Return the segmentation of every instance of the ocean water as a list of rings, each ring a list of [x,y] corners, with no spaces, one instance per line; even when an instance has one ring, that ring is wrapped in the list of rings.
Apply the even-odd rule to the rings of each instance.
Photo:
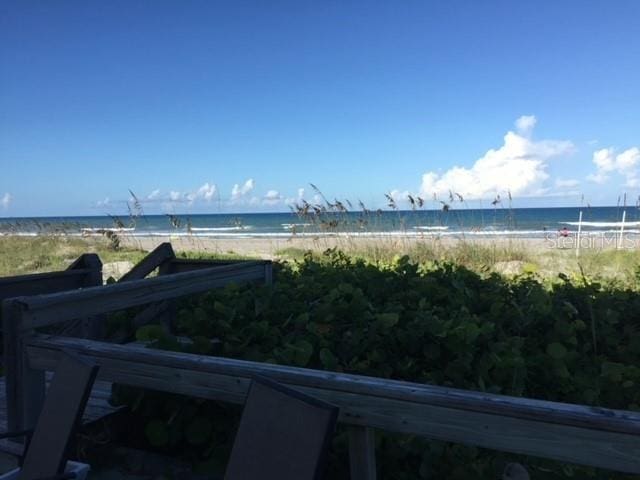
[[[357,236],[498,236],[543,237],[564,227],[570,230],[577,230],[579,215],[582,210],[582,233],[594,235],[619,232],[623,215],[626,211],[624,231],[630,234],[640,234],[640,209],[633,207],[568,207],[564,208],[469,209],[361,212],[331,213],[303,216],[292,213],[203,214],[171,216],[165,215],[147,215],[135,218],[100,216],[66,217],[0,218],[0,235],[64,234],[78,236],[102,235],[108,230],[132,236],[190,236],[219,238],[232,237],[272,237],[344,235]]]

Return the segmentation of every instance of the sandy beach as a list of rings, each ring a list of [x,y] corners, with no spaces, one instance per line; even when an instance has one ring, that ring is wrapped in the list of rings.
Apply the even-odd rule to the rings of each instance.
[[[348,252],[361,251],[373,251],[380,249],[402,253],[420,246],[437,249],[453,247],[461,243],[480,246],[522,250],[534,253],[541,253],[556,250],[575,250],[575,239],[510,237],[455,237],[451,236],[433,237],[311,237],[250,237],[224,238],[177,236],[141,236],[129,237],[123,236],[124,245],[148,251],[165,242],[170,242],[176,251],[196,251],[219,254],[233,254],[266,258],[274,258],[289,250],[305,250],[321,251],[336,247]],[[616,246],[614,241],[597,241],[584,237],[581,242],[582,248],[597,249],[612,249]]]

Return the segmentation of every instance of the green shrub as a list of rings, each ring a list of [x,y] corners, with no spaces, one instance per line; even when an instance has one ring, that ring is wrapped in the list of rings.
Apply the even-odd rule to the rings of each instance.
[[[307,256],[301,261],[280,267],[273,287],[236,285],[181,300],[174,334],[191,337],[192,344],[182,345],[161,329],[146,326],[137,336],[152,341],[151,346],[258,361],[421,382],[487,392],[640,411],[640,295],[635,285],[624,286],[562,276],[544,283],[530,273],[511,279],[488,273],[482,275],[450,263],[416,264],[402,256],[388,263],[371,263],[331,249],[320,259]],[[240,411],[237,407],[176,396],[121,388],[116,391],[116,399],[133,407],[138,428],[151,446],[188,456],[200,470],[220,470],[228,454]],[[380,477],[387,479],[440,478],[499,478],[504,462],[517,456],[408,436],[379,432],[377,436]],[[538,478],[626,478],[612,473],[531,458],[521,459]],[[347,440],[341,428],[334,440],[328,478],[348,478]]]

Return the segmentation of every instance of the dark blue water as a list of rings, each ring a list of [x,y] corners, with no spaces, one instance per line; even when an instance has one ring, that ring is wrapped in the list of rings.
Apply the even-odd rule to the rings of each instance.
[[[0,234],[34,235],[40,234],[99,235],[108,229],[134,236],[158,235],[222,237],[273,237],[332,235],[391,236],[477,235],[482,236],[512,235],[538,237],[565,227],[575,231],[581,210],[583,215],[582,230],[586,233],[619,231],[623,213],[626,212],[625,231],[632,233],[640,233],[640,210],[635,207],[570,207],[566,208],[469,209],[360,212],[328,213],[301,215],[290,213],[209,214],[175,216],[161,215],[149,215],[137,217],[112,217],[106,216],[66,217],[12,218],[0,219]]]

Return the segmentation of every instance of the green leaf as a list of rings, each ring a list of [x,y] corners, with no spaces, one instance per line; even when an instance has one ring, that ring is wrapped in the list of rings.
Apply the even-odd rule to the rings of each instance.
[[[154,341],[159,339],[163,337],[165,333],[162,326],[158,325],[147,325],[139,328],[136,332],[136,339],[139,341]]]
[[[601,367],[601,371],[602,375],[616,382],[621,381],[626,368],[624,364],[613,362],[604,362]]]
[[[303,326],[305,325],[309,322],[310,316],[308,312],[305,312],[300,314],[296,317],[294,321],[296,325]]]
[[[292,347],[294,351],[294,363],[299,366],[306,366],[309,362],[310,359],[313,354],[314,349],[312,344],[305,340],[298,340]]]
[[[385,329],[389,329],[397,324],[399,320],[399,313],[383,313],[376,315],[376,322],[378,326]]]
[[[565,357],[567,353],[567,349],[561,344],[557,342],[555,342],[548,345],[546,351],[548,355],[557,360],[561,360]]]
[[[479,327],[474,323],[469,323],[466,328],[466,342],[469,344],[474,343],[477,338],[481,332]]]
[[[145,434],[150,444],[155,447],[162,447],[167,445],[169,440],[169,433],[166,425],[164,421],[155,419],[148,422],[145,428]]]
[[[338,364],[338,361],[335,355],[327,348],[322,348],[319,353],[320,360],[324,368],[331,370],[335,370]]]

